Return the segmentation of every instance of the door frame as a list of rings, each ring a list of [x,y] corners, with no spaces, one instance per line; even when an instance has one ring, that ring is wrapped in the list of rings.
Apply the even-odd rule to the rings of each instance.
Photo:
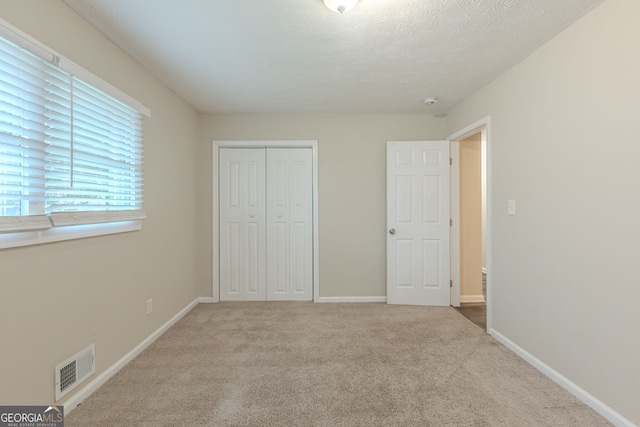
[[[490,335],[492,331],[493,296],[492,287],[492,187],[491,132],[490,116],[486,116],[452,134],[447,138],[451,144],[451,158],[453,159],[451,171],[451,212],[453,223],[451,234],[451,276],[452,280],[451,299],[451,306],[460,306],[460,266],[460,215],[459,142],[470,136],[483,131],[485,132],[485,145],[486,165],[484,178],[486,187],[486,267],[487,271],[486,296],[486,330]]]
[[[233,141],[228,140],[213,140],[212,159],[212,239],[213,246],[212,261],[212,290],[213,302],[220,302],[220,296],[219,257],[220,253],[219,244],[219,148],[312,148],[312,166],[313,170],[312,179],[312,199],[313,207],[312,211],[313,237],[313,302],[317,301],[319,296],[319,250],[318,227],[318,140],[276,140],[272,141],[262,140]]]

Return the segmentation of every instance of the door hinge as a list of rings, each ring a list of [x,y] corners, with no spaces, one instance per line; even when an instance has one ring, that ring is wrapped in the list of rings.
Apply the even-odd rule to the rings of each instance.
[[[453,221],[454,220],[450,219],[450,227],[453,226]]]
[[[453,161],[451,157],[450,158],[450,165],[452,165]]]
[[[450,280],[450,288],[452,288],[453,284],[452,280]]]

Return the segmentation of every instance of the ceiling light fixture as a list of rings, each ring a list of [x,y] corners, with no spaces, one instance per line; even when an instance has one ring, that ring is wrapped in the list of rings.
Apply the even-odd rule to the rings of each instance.
[[[338,13],[343,13],[350,10],[355,7],[359,0],[323,0],[326,7],[331,10]]]
[[[428,97],[423,100],[424,104],[429,105],[433,105],[439,101],[437,97]]]

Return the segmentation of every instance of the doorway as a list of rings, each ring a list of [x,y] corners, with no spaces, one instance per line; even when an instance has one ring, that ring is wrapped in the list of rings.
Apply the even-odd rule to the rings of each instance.
[[[454,225],[452,229],[452,249],[451,253],[452,279],[451,305],[475,323],[490,333],[491,329],[491,241],[490,147],[489,118],[487,117],[465,128],[449,137],[451,143],[453,163],[452,171],[452,217]]]

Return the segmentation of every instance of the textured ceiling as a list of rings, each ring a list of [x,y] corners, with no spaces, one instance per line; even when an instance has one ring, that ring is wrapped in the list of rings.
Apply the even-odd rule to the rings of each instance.
[[[363,0],[352,10],[342,15],[330,11],[319,0],[62,0],[148,69],[199,111],[215,113],[284,113],[295,112],[318,113],[409,113],[446,114],[451,108],[507,70],[603,0]],[[431,107],[422,103],[426,96],[437,96],[440,101]]]

